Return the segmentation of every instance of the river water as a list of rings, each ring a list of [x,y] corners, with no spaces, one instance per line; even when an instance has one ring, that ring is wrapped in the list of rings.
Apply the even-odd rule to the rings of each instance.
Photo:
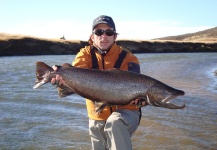
[[[0,75],[0,150],[16,150],[20,149],[25,150],[59,150],[57,149],[88,150],[91,146],[88,131],[88,120],[84,98],[77,95],[73,95],[59,100],[55,87],[49,84],[45,85],[37,90],[33,90],[33,86],[35,81],[35,61],[43,61],[49,65],[60,64],[66,62],[71,63],[75,56],[65,55],[63,56],[33,56],[11,57],[0,57],[0,65],[1,63]],[[207,149],[212,150],[217,149],[217,76],[214,75],[214,71],[217,70],[217,53],[166,53],[162,54],[135,54],[139,59],[141,66],[141,72],[157,79],[171,86],[185,91],[185,95],[172,100],[175,103],[180,105],[185,102],[186,108],[179,110],[173,110],[150,106],[142,107],[143,114],[140,125],[132,137],[133,145],[133,149],[138,150],[202,150]]]

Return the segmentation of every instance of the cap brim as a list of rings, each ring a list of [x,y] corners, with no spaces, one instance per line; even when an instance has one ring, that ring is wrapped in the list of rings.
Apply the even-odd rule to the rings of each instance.
[[[103,21],[98,22],[96,25],[94,25],[92,29],[93,29],[99,24],[106,24],[110,27],[114,29],[112,25],[107,22]]]

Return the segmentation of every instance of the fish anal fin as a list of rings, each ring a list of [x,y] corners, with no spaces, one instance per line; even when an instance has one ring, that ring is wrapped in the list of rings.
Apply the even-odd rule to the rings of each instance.
[[[95,111],[95,113],[100,113],[108,104],[109,103],[105,102],[103,104],[98,107]]]
[[[59,98],[61,98],[74,94],[75,92],[71,89],[65,85],[61,85],[57,87]]]

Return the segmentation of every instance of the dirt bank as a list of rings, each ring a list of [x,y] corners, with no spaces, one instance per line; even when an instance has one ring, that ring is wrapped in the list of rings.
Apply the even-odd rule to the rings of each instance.
[[[81,48],[87,45],[89,44],[85,41],[72,41],[57,39],[56,40],[52,39],[43,39],[31,37],[8,36],[6,37],[1,36],[0,41],[0,56],[10,56],[33,55],[59,55],[76,54],[79,50]],[[168,53],[173,52],[171,53],[178,52],[217,52],[217,43],[215,42],[189,42],[167,41],[156,41],[152,40],[148,41],[134,41],[124,40],[120,40],[116,42],[123,46],[127,47],[134,53]]]

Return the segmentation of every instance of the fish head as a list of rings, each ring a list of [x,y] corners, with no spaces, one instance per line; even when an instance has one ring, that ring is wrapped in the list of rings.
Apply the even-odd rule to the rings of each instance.
[[[152,87],[147,90],[146,95],[146,99],[148,103],[149,104],[154,106],[167,108],[172,109],[181,109],[185,107],[185,104],[184,104],[180,106],[174,104],[169,101],[179,96],[183,96],[185,94],[184,91],[180,90],[174,88],[169,86],[162,83],[155,83]]]

